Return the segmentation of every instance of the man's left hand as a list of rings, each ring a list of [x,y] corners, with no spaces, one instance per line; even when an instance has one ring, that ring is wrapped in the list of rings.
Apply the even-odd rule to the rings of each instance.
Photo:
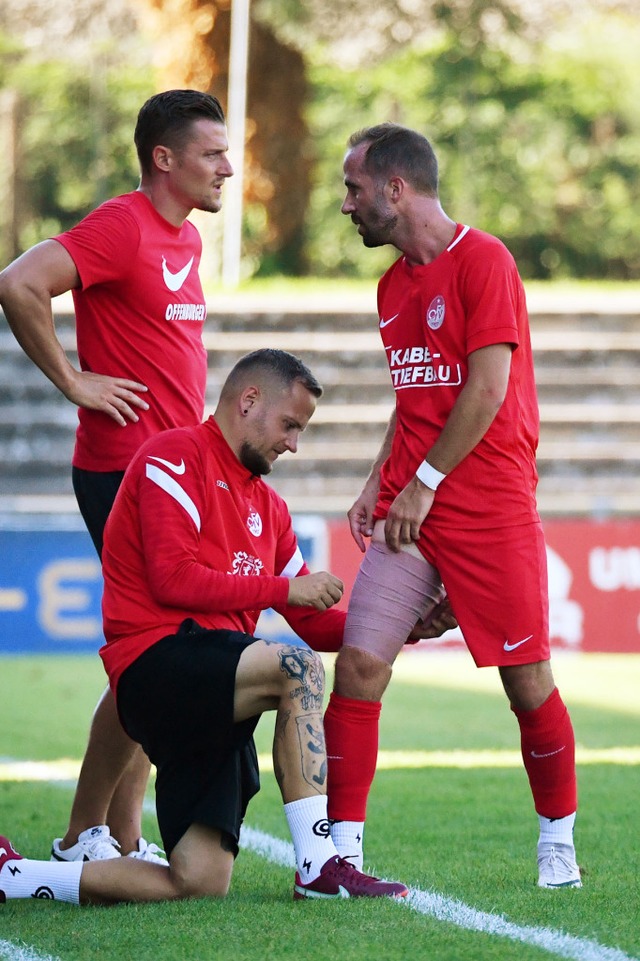
[[[457,627],[458,624],[447,596],[440,603],[435,606],[431,614],[427,619],[426,625],[423,621],[418,621],[412,630],[406,642],[408,644],[414,644],[421,640],[438,637],[447,631]]]

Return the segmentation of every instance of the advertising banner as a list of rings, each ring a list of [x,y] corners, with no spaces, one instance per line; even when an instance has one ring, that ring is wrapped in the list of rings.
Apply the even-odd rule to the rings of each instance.
[[[103,642],[100,613],[102,582],[99,562],[87,532],[81,529],[66,530],[40,519],[40,529],[0,529],[0,654],[95,652]],[[554,649],[591,652],[640,652],[640,520],[623,521],[555,520],[544,523],[548,552],[551,638]],[[312,570],[329,569],[345,581],[345,596],[340,604],[344,608],[361,559],[345,519],[327,519],[317,516],[297,516],[294,522],[303,555]],[[260,618],[259,632],[276,640],[293,636],[285,621],[270,610]],[[419,645],[426,650],[463,648],[461,632],[451,631],[439,639]]]

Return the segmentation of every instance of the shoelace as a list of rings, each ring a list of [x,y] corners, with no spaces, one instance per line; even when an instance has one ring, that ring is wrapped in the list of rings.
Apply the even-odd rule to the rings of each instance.
[[[165,861],[166,857],[164,850],[154,843],[146,843],[142,851],[133,851],[130,856],[136,859],[150,861],[160,860]]]
[[[341,865],[345,865],[349,868],[354,872],[367,878],[367,880],[373,881],[377,881],[380,879],[371,875],[364,875],[364,872],[358,870],[348,859],[339,857],[337,862]],[[336,863],[336,868],[338,865]]]
[[[93,858],[98,860],[105,859],[100,853],[101,845],[108,844],[119,850],[120,846],[116,840],[116,839],[110,836],[101,836],[96,838],[88,844],[89,853],[93,856]]]
[[[145,849],[144,856],[149,855],[165,859],[165,852],[159,846],[154,843],[149,843]]]
[[[560,877],[561,880],[566,875],[573,876],[576,871],[576,866],[560,851],[556,847],[552,846],[550,850],[541,857],[538,862],[540,870],[546,866],[550,869],[554,877]]]

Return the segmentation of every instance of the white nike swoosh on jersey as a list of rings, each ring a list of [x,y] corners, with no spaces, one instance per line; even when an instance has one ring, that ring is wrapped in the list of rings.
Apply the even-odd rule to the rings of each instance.
[[[180,464],[175,464],[171,462],[160,457],[149,455],[149,458],[159,462],[168,468],[176,474],[181,475],[185,473],[186,467],[183,459],[182,458]]]
[[[167,288],[173,292],[179,291],[185,282],[193,264],[194,259],[193,255],[188,263],[182,269],[175,273],[172,273],[167,266],[165,257],[163,255],[162,260],[162,266],[163,278]]]
[[[385,327],[392,322],[399,316],[399,312],[394,315],[386,320],[380,319],[379,325],[380,329],[384,328]]]
[[[532,634],[520,641],[512,644],[507,641],[504,642],[503,648],[505,652],[510,652],[514,650],[532,638],[534,634]]]

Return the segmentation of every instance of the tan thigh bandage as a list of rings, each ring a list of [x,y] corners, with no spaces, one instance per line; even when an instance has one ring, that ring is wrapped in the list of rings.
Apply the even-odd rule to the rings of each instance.
[[[370,544],[357,576],[350,599],[344,637],[344,645],[362,649],[392,665],[417,620],[425,620],[444,595],[442,584],[437,570],[421,556],[406,551],[392,552],[383,541],[373,540]]]

